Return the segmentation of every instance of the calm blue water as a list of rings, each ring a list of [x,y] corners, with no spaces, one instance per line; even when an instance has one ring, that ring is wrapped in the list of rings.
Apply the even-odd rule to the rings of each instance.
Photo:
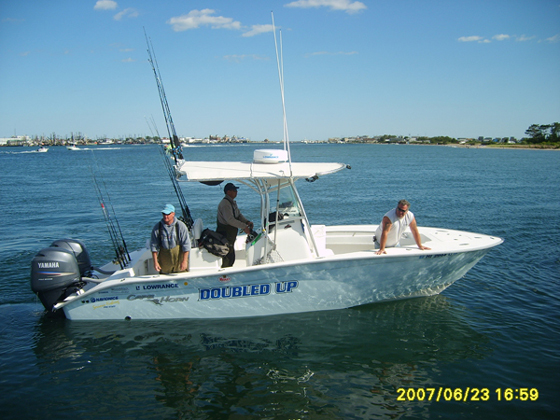
[[[559,419],[560,316],[560,152],[554,151],[495,150],[416,146],[356,145],[292,145],[294,161],[343,161],[353,169],[298,186],[312,224],[351,224],[376,223],[401,198],[408,199],[420,225],[460,229],[502,236],[505,240],[462,279],[438,296],[366,306],[342,311],[223,321],[74,322],[44,317],[42,307],[29,288],[30,262],[36,252],[56,239],[70,237],[84,240],[95,264],[102,264],[114,255],[91,178],[94,172],[101,188],[108,193],[130,249],[144,245],[164,203],[177,203],[156,146],[122,146],[74,152],[58,147],[40,155],[24,148],[0,148],[0,209],[3,219],[0,230],[0,409],[2,419],[258,419],[360,419],[438,418]],[[400,388],[489,389],[489,401],[458,401],[398,400]],[[184,191],[194,217],[202,217],[207,225],[214,226],[216,206],[222,196],[220,188],[187,184]],[[255,145],[186,147],[185,155],[192,160],[249,160]],[[498,400],[496,388],[538,389],[537,401]],[[257,221],[256,199],[242,186],[237,200],[245,214]]]

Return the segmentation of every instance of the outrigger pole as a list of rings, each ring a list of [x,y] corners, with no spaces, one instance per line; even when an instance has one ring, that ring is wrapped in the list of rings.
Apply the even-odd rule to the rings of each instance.
[[[169,152],[173,157],[176,165],[179,160],[183,160],[182,146],[176,132],[164,89],[153,47],[144,29],[145,36],[148,49],[149,61],[152,67],[156,81],[158,89],[161,104],[171,145]],[[164,147],[162,146],[162,152],[164,161],[182,210],[182,216],[180,218],[187,226],[190,231],[194,223],[184,196],[178,182],[174,167],[166,156]]]
[[[283,134],[284,149],[287,153],[290,172],[289,184],[290,184],[303,215],[313,247],[318,255],[318,247],[302,202],[294,182],[292,171],[289,135],[285,102],[284,79],[283,53],[282,42],[282,34],[280,29],[280,49],[279,51],[276,35],[276,30],[273,11],[271,12],[272,26],[274,37],[278,71],[281,94],[283,114]],[[278,204],[277,202],[276,216],[276,220],[278,220]],[[275,236],[278,226],[278,222],[275,225]],[[280,182],[277,187],[280,189]]]
[[[284,77],[283,60],[282,37],[281,30],[280,33],[280,52],[279,52],[276,35],[276,29],[274,19],[274,15],[271,11],[272,26],[274,37],[274,39],[278,71],[281,94],[282,105],[283,113],[283,137],[284,149],[287,153],[289,166],[290,170],[290,175],[292,174],[291,161],[291,157],[289,141],[288,127],[285,103],[284,88]]]

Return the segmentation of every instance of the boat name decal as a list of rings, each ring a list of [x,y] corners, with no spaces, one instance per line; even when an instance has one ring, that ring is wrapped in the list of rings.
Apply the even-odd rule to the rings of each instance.
[[[419,257],[419,259],[428,259],[435,258],[444,257],[452,255],[453,254],[437,254],[435,255],[424,255]]]
[[[119,297],[117,296],[114,296],[110,297],[92,297],[90,300],[91,303],[114,300],[119,300]]]
[[[212,300],[228,298],[234,298],[256,296],[262,296],[269,295],[273,289],[275,294],[290,293],[299,286],[299,281],[289,281],[287,282],[281,282],[272,284],[263,284],[240,286],[233,286],[199,289],[199,300]]]
[[[59,262],[38,262],[38,267],[41,268],[45,269],[46,268],[59,268]]]
[[[156,299],[154,295],[129,295],[126,299],[130,301],[139,300],[145,300],[153,303],[157,305],[162,305],[163,303],[184,302],[188,301],[190,297],[177,297],[167,296]]]
[[[146,290],[163,289],[178,288],[178,284],[174,283],[169,283],[171,284],[160,284],[150,285],[136,286],[136,290]]]

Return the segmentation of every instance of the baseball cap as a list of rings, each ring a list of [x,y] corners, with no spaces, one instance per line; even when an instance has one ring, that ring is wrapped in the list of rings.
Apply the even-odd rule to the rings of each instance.
[[[227,183],[224,188],[224,193],[231,190],[238,190],[239,188],[240,187],[236,187],[233,183]]]
[[[167,215],[171,213],[175,213],[175,207],[171,204],[166,204],[164,208],[161,211],[162,213]]]

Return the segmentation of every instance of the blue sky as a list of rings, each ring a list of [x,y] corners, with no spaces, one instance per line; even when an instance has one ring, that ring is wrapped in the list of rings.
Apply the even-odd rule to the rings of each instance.
[[[355,1],[351,0],[244,1],[148,0],[0,0],[0,137],[82,133],[91,138],[152,135],[146,119],[154,119],[161,135],[166,132],[155,81],[148,61],[143,29],[147,31],[154,47],[178,135],[204,138],[210,134],[244,136],[256,141],[282,139],[282,111],[270,11],[282,32],[286,107],[290,140],[325,140],[330,137],[391,134],[416,136],[489,137],[522,136],[531,123],[545,124],[560,121],[560,0],[436,0]]]

